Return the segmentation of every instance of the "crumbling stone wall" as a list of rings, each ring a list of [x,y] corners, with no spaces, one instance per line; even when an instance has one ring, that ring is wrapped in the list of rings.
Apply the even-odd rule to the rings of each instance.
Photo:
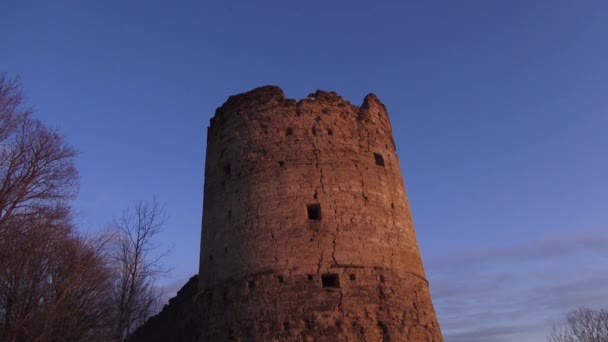
[[[195,310],[194,305],[194,300],[197,293],[198,276],[194,275],[177,293],[176,296],[170,299],[169,301],[157,315],[151,317],[129,337],[129,342],[196,342],[199,331],[197,323],[193,314]]]
[[[266,86],[230,98],[216,112],[208,129],[199,287],[197,298],[202,341],[443,341],[433,307],[420,255],[386,108],[373,94],[367,95],[359,108],[332,92],[318,91],[301,100],[286,99],[281,88]]]

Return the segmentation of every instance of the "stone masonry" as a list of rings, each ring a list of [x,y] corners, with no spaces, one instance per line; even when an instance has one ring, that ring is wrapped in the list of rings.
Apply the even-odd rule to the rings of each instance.
[[[198,276],[193,276],[162,309],[158,314],[149,318],[144,324],[137,328],[129,338],[127,342],[191,342],[196,341],[199,331],[198,327],[193,315],[194,309],[194,304],[193,302],[197,292]]]
[[[265,86],[229,98],[223,106],[217,109],[208,129],[199,281],[196,299],[201,341],[443,341],[433,306],[419,251],[387,111],[374,94],[367,95],[359,108],[332,92],[318,91],[299,101],[285,98],[283,91],[276,86]]]

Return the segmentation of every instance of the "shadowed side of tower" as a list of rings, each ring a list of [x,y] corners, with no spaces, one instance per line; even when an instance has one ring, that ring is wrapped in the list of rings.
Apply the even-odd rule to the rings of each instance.
[[[318,91],[299,101],[285,98],[280,87],[266,86],[230,98],[215,114],[208,129],[198,301],[202,341],[238,340],[243,341],[442,341],[417,243],[387,112],[383,104],[371,93],[358,108],[332,92]]]

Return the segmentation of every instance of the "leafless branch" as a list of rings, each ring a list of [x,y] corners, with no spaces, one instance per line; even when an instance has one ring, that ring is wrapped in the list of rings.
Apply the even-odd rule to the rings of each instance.
[[[547,337],[548,342],[604,342],[608,341],[608,311],[604,310],[595,310],[587,308],[582,308],[569,313],[564,321],[558,324],[554,325],[551,334]]]
[[[166,252],[159,253],[154,243],[155,236],[159,234],[167,220],[164,207],[154,198],[151,202],[138,202],[134,207],[126,209],[120,217],[114,219],[113,225],[118,234],[115,244],[113,258],[117,276],[116,281],[114,299],[116,307],[114,333],[115,340],[125,340],[135,328],[143,323],[149,316],[153,314],[158,304],[158,295],[154,283],[158,276],[166,272],[161,262]]]

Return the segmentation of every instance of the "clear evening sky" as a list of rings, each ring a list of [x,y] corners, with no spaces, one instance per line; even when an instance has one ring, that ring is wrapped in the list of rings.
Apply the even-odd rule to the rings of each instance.
[[[28,99],[44,122],[60,130],[80,152],[77,162],[81,175],[81,192],[74,205],[80,226],[87,232],[101,229],[128,204],[155,196],[166,205],[170,220],[158,243],[174,248],[166,263],[173,271],[162,282],[175,290],[197,271],[199,249],[206,128],[215,109],[230,95],[268,84],[280,85],[288,97],[301,98],[317,89],[332,90],[358,105],[366,94],[374,91],[389,109],[419,240],[439,319],[447,342],[541,341],[554,319],[579,306],[608,307],[608,1],[463,1],[116,1],[33,1],[1,0],[0,5],[0,70],[21,77]]]

